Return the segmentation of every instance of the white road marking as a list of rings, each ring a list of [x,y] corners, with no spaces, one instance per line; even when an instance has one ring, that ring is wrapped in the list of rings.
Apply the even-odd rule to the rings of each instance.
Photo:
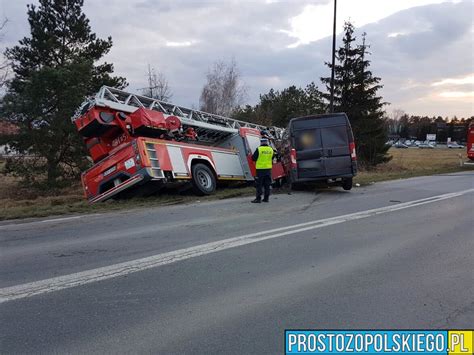
[[[455,192],[388,206],[348,214],[269,230],[239,236],[160,254],[112,265],[47,279],[0,289],[0,303],[52,292],[122,276],[196,257],[266,240],[346,222],[431,203],[457,197],[474,191],[474,188],[462,191]]]
[[[69,217],[65,217],[52,219],[38,221],[38,223],[44,223],[55,222],[69,220],[82,218],[84,216],[73,216]]]
[[[87,214],[76,216],[63,217],[50,219],[34,221],[29,222],[17,223],[10,223],[2,225],[0,225],[0,230],[3,229],[8,229],[25,226],[46,223],[51,223],[65,221],[84,218],[87,217],[91,217],[103,215],[100,213],[96,213],[98,214]]]

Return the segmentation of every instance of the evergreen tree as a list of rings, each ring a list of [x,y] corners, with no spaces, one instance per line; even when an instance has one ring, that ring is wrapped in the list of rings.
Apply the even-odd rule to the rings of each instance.
[[[354,27],[350,22],[346,22],[344,26],[344,30],[343,45],[336,51],[336,59],[339,64],[335,63],[334,74],[334,105],[335,111],[345,112],[351,119],[351,113],[356,111],[356,107],[354,107],[356,103],[354,90],[355,84],[355,78],[358,71],[357,58],[359,54],[359,50],[353,43],[356,39],[354,36]],[[330,97],[330,87],[331,77],[320,78],[321,80],[326,85],[327,93],[323,93],[323,98],[329,101]],[[328,62],[324,63],[332,70],[332,64]]]
[[[400,130],[399,134],[401,138],[410,138],[409,131],[409,116],[406,114],[404,114],[400,119]]]
[[[337,52],[336,57],[338,62],[335,66],[334,95],[334,106],[336,111],[345,112],[350,119],[356,141],[358,157],[362,164],[368,166],[373,166],[391,159],[386,155],[389,148],[386,144],[387,138],[387,131],[384,116],[382,97],[378,96],[377,91],[382,88],[379,77],[375,77],[369,69],[371,61],[367,59],[368,51],[368,46],[365,42],[365,33],[361,45],[355,45],[354,27],[350,22],[346,22],[344,28],[343,44]],[[330,77],[320,78],[330,92]],[[329,100],[329,92],[322,96]],[[332,68],[331,63],[326,63],[327,67]]]
[[[49,187],[76,175],[86,165],[84,145],[70,119],[86,96],[93,94],[102,84],[122,88],[127,85],[124,78],[111,76],[113,65],[109,63],[96,64],[112,47],[111,36],[105,40],[99,39],[92,32],[88,20],[82,10],[83,0],[39,0],[39,6],[29,5],[27,11],[32,37],[24,37],[16,46],[6,49],[5,56],[11,61],[14,78],[8,83],[7,92],[2,101],[1,106],[3,116],[20,127],[20,133],[12,137],[7,137],[9,146],[24,157],[10,160],[7,165],[7,171],[23,177],[27,182],[34,182],[45,176]]]

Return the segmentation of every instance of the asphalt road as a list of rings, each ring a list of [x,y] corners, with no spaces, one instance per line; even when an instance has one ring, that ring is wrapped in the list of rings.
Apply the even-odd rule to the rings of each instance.
[[[225,353],[283,353],[285,328],[474,328],[474,173],[459,173],[381,183],[347,192],[337,189],[322,190],[316,193],[301,192],[271,196],[271,204],[252,205],[247,198],[106,214],[2,223],[0,230],[0,353]]]

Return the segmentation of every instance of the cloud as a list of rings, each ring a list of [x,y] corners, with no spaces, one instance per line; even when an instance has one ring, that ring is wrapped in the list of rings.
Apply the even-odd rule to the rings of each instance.
[[[474,98],[474,91],[465,91],[467,92],[461,91],[444,91],[439,94],[439,96],[447,98],[457,98],[461,99],[468,98]]]
[[[399,0],[395,1],[353,0],[338,0],[337,5],[337,28],[340,29],[346,20],[350,19],[356,26],[363,26],[367,24],[376,22],[402,10],[418,6],[442,2],[444,0]],[[290,19],[291,30],[285,32],[289,35],[296,38],[296,42],[290,45],[291,48],[310,43],[316,40],[332,35],[333,23],[333,10],[334,2],[330,0],[313,1],[304,8],[303,12],[296,16]]]
[[[196,106],[205,80],[205,73],[215,60],[235,58],[249,89],[248,98],[250,103],[256,103],[260,94],[272,88],[281,89],[293,84],[303,86],[314,80],[320,87],[319,77],[329,75],[329,70],[323,63],[331,58],[331,17],[322,10],[331,7],[332,0],[299,1],[223,1],[205,0],[199,1],[169,0],[101,0],[85,2],[84,12],[90,18],[92,29],[101,37],[113,36],[114,45],[106,60],[114,63],[116,73],[127,77],[131,92],[146,85],[146,72],[148,63],[166,75],[173,92],[173,101],[181,105]],[[473,5],[472,1],[442,3],[437,0],[362,1],[340,0],[338,31],[342,29],[341,25],[349,16],[356,22],[358,37],[365,30],[370,47],[373,73],[382,78],[384,99],[392,103],[391,107],[419,114],[465,116],[474,114],[470,98],[439,96],[443,92],[468,92],[473,89],[454,86],[461,83],[451,82],[433,86],[434,83],[464,78],[474,73],[473,62],[472,21]],[[0,8],[10,20],[3,44],[10,47],[29,32],[26,16],[26,6],[31,0],[4,1]]]
[[[464,77],[456,78],[448,78],[432,83],[432,86],[440,86],[451,85],[456,84],[454,85],[465,84],[469,84],[474,85],[474,74],[470,74],[470,75]]]
[[[440,95],[441,92],[472,91],[472,87],[454,87],[473,75],[474,71],[473,63],[472,20],[473,3],[469,1],[455,3],[444,3],[412,8],[397,13],[375,23],[364,26],[358,31],[367,31],[372,54],[372,69],[375,74],[382,77],[384,86],[383,93],[385,99],[392,103],[391,108],[400,108],[416,114],[469,116],[474,114],[474,108],[467,96],[461,100],[449,94]],[[392,33],[400,33],[400,35],[388,37]]]
[[[189,40],[191,41],[183,41],[179,42],[171,41],[167,41],[166,44],[167,47],[187,47],[191,46],[197,42],[198,41]]]

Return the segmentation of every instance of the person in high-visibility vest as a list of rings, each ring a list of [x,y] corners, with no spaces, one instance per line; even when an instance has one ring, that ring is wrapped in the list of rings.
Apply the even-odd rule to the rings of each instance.
[[[256,198],[250,202],[252,203],[269,202],[270,191],[270,187],[272,180],[272,174],[271,176],[273,162],[273,158],[275,154],[273,148],[269,146],[269,141],[266,137],[262,137],[260,141],[261,145],[256,149],[252,156],[252,160],[255,161],[256,171]],[[264,197],[263,200],[261,199],[262,193],[262,189],[264,190],[263,193]]]

